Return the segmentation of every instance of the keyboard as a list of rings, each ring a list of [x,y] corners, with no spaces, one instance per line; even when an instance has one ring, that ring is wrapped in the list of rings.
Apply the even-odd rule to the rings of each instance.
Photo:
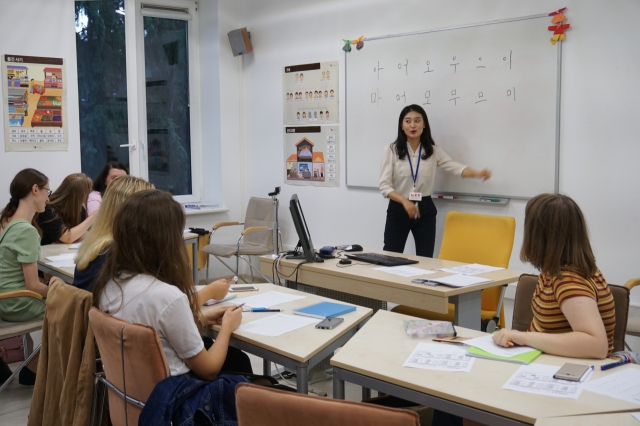
[[[369,263],[378,264],[384,266],[397,266],[413,264],[419,263],[418,261],[405,258],[385,255],[373,253],[368,253],[350,254],[345,253],[345,256],[349,258],[349,259],[363,261]]]

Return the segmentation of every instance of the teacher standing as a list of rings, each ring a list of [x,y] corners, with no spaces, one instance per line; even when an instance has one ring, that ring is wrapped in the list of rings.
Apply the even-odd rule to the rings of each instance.
[[[427,115],[423,108],[416,104],[405,107],[400,113],[398,125],[398,133],[396,141],[384,148],[381,166],[379,189],[383,196],[389,200],[384,236],[384,251],[403,253],[409,231],[413,233],[417,256],[433,257],[437,210],[431,198],[435,178],[436,168],[440,167],[453,174],[464,177],[480,178],[485,181],[491,177],[491,170],[485,169],[479,171],[455,161],[438,146],[433,141]]]

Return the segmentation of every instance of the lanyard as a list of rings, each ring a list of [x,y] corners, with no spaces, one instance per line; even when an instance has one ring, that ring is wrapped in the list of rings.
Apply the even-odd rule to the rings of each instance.
[[[416,169],[414,175],[413,167],[411,159],[411,157],[407,152],[407,156],[410,166],[411,175],[413,180],[414,186],[414,190],[416,187],[416,182],[420,165],[421,157],[422,146],[420,144],[419,152]]]

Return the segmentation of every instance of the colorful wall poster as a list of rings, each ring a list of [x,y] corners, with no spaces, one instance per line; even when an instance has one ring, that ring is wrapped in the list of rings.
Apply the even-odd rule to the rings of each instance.
[[[302,185],[339,187],[339,126],[297,126],[295,127],[285,127],[284,144],[284,150],[286,157],[285,183],[295,185]]]
[[[338,84],[338,61],[330,61],[316,63],[287,66],[283,67],[283,109],[284,125],[308,125],[335,124],[339,123]]]
[[[3,95],[2,100],[4,108],[5,151],[13,151],[68,150],[66,110],[67,106],[64,60],[59,58],[36,57],[5,54],[2,58]]]

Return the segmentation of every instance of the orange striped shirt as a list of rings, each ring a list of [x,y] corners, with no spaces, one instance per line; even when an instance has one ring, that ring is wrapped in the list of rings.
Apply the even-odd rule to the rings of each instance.
[[[589,297],[597,302],[599,312],[606,330],[608,341],[608,357],[613,352],[613,342],[615,323],[615,309],[614,300],[608,285],[599,269],[591,278],[586,279],[577,273],[568,269],[563,269],[560,278],[551,277],[545,274],[540,274],[532,301],[533,318],[528,331],[555,333],[565,333],[573,330],[561,310],[562,303],[573,297]]]

